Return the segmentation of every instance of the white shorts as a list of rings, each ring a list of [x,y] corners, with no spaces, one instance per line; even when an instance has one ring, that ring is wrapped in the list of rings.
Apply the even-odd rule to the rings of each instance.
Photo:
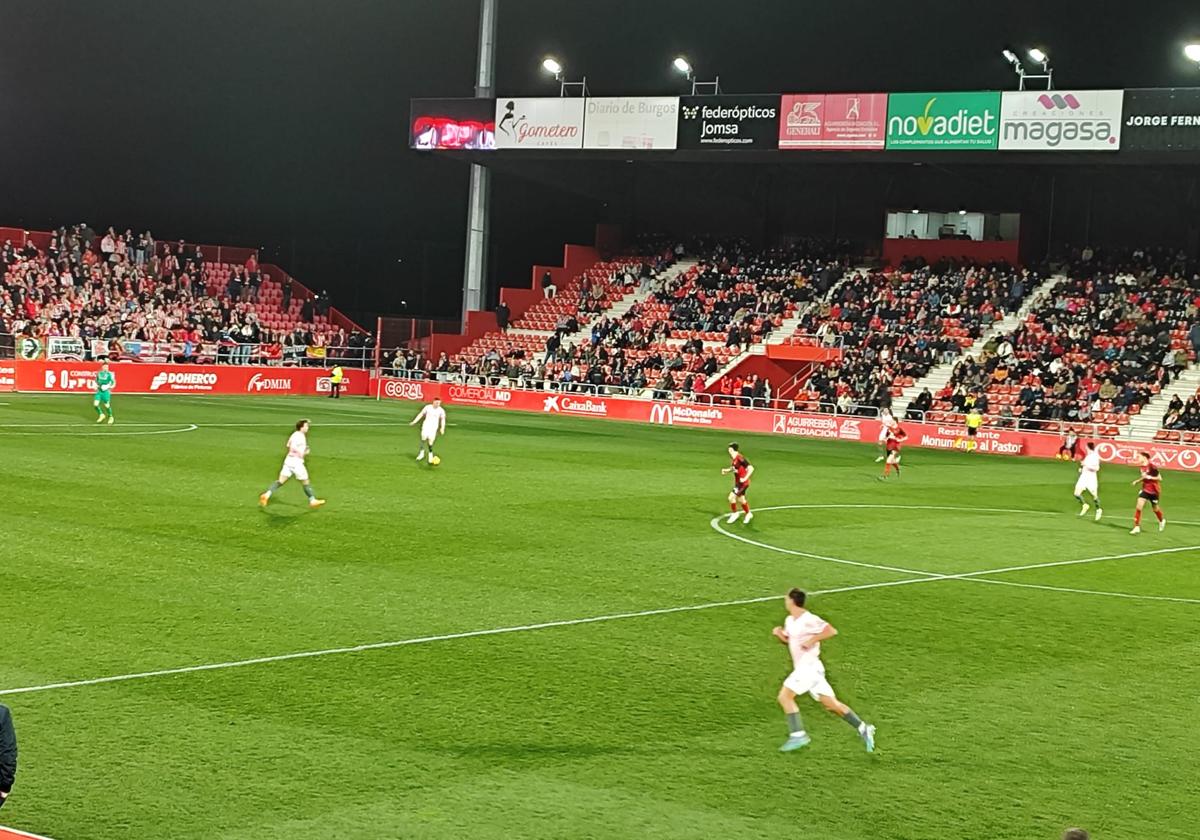
[[[1082,492],[1087,491],[1094,497],[1098,496],[1098,474],[1089,472],[1081,472],[1074,489],[1074,495],[1079,496]]]
[[[819,700],[821,696],[836,697],[826,678],[823,665],[818,664],[818,666],[794,670],[785,680],[783,685],[797,695],[807,693],[815,700]]]
[[[308,472],[303,459],[288,456],[285,460],[280,472],[280,479],[285,480],[294,476],[294,477],[303,482],[309,480]]]
[[[436,441],[437,433],[437,427],[431,428],[433,429],[422,428],[421,433],[421,440],[432,445]]]
[[[878,443],[882,444],[886,442],[889,428],[886,424],[881,426],[878,439]]]

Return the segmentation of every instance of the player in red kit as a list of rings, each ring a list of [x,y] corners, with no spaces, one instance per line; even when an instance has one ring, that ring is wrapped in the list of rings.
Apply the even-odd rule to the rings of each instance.
[[[890,427],[886,428],[885,443],[885,449],[886,453],[884,471],[878,478],[881,481],[886,480],[893,468],[898,478],[901,473],[900,463],[902,442],[906,439],[907,434],[897,423],[894,428]]]
[[[730,505],[731,512],[727,518],[727,523],[732,523],[736,521],[739,515],[739,505],[744,514],[744,523],[749,523],[753,517],[749,504],[746,498],[754,468],[740,451],[738,443],[731,443],[728,447],[728,453],[731,459],[731,466],[723,469],[722,474],[734,473],[734,485],[728,497]]]
[[[1142,452],[1139,459],[1141,470],[1139,478],[1130,483],[1135,484],[1141,483],[1141,489],[1138,495],[1134,517],[1134,526],[1130,533],[1134,535],[1141,533],[1140,525],[1143,508],[1148,501],[1159,523],[1159,531],[1164,530],[1166,525],[1165,517],[1159,505],[1161,486],[1161,473],[1151,462],[1150,453]]]

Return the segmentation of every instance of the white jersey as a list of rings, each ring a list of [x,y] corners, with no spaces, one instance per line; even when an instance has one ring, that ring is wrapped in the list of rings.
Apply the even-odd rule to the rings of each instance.
[[[881,426],[878,439],[881,444],[886,441],[889,431],[898,428],[899,424],[895,417],[890,413],[880,415]]]
[[[822,618],[808,611],[797,617],[789,615],[785,620],[784,628],[788,638],[788,646],[793,662],[794,670],[799,671],[816,666],[820,667],[820,642],[807,646],[812,637],[822,632],[829,625]]]
[[[1097,474],[1100,468],[1101,462],[1098,450],[1092,449],[1086,452],[1080,466],[1081,473],[1086,473]]]
[[[289,438],[287,444],[288,453],[287,458],[303,461],[308,452],[308,447],[305,433],[296,430]]]
[[[422,420],[421,435],[423,439],[432,439],[439,431],[444,432],[446,413],[443,407],[431,405],[424,406],[417,419]]]

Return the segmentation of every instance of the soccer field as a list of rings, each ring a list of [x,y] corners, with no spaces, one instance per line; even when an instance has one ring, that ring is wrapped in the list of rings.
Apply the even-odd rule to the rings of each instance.
[[[114,838],[631,838],[1054,839],[1067,824],[1088,826],[1095,838],[1194,838],[1193,725],[1200,672],[1200,479],[1171,471],[1163,480],[1168,529],[1130,536],[1135,470],[1106,466],[1100,474],[1105,520],[1076,517],[1073,465],[907,448],[903,479],[879,484],[874,446],[747,435],[738,438],[754,467],[752,524],[725,525],[729,434],[451,407],[439,468],[416,463],[415,404],[298,398],[117,397],[115,427],[96,427],[87,397],[5,395],[0,410],[5,555],[0,580],[0,700],[12,708],[21,742],[21,771],[0,822],[63,840]],[[783,593],[793,585],[810,590],[810,607],[841,631],[822,648],[832,687],[878,730],[878,752],[868,756],[852,730],[806,697],[799,700],[813,743],[795,754],[778,753],[787,728],[774,696],[791,663],[769,631],[784,618]],[[326,507],[309,511],[299,486],[289,481],[264,511],[256,498],[275,476],[297,418],[311,417],[309,472]]]

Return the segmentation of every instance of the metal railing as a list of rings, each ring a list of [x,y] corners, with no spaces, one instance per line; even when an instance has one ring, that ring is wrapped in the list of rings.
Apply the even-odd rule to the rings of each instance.
[[[335,364],[362,369],[374,367],[374,347],[337,347],[256,342],[216,341],[144,341],[128,339],[88,339],[56,336],[44,338],[0,333],[0,359],[20,358],[30,360],[71,361],[94,361],[101,360],[155,363],[290,366],[331,366]]]

